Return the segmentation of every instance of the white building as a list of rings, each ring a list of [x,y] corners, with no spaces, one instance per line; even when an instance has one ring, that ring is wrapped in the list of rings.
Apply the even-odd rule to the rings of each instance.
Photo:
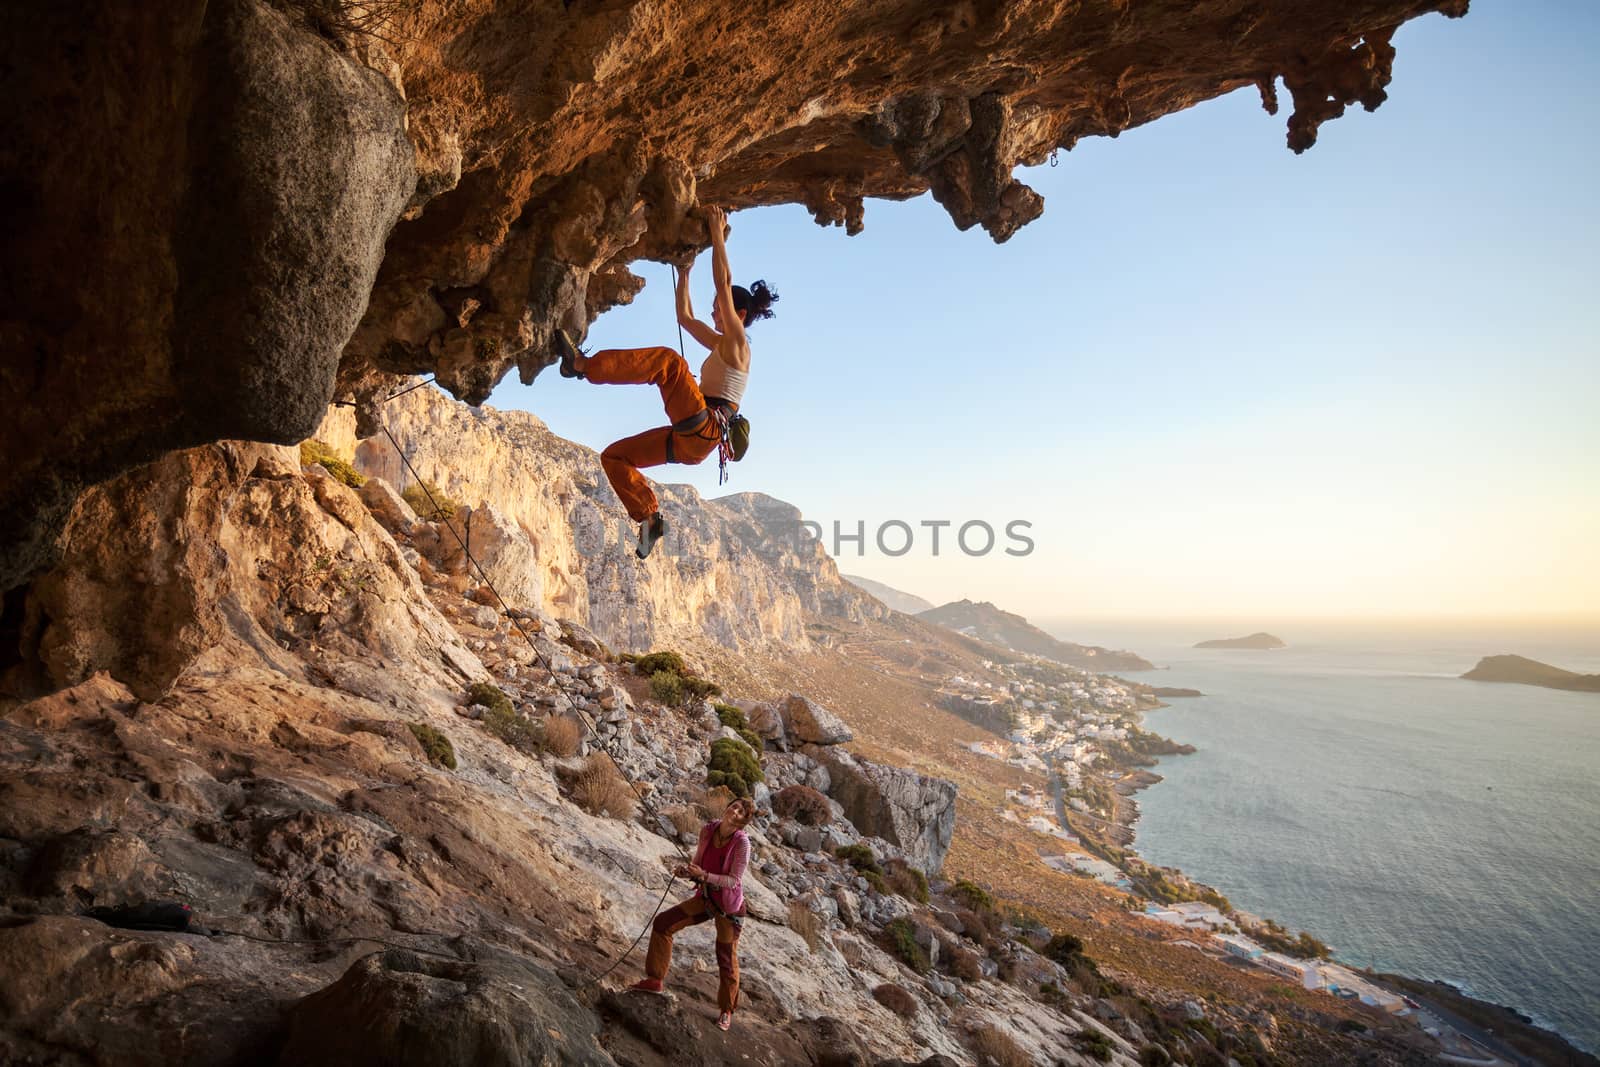
[[[1213,939],[1222,944],[1229,954],[1251,960],[1257,960],[1262,956],[1264,951],[1263,947],[1254,941],[1241,935],[1221,933],[1213,935]]]
[[[1308,990],[1318,990],[1323,988],[1320,966],[1316,961],[1298,959],[1275,952],[1265,952],[1256,962],[1273,972],[1298,981]]]

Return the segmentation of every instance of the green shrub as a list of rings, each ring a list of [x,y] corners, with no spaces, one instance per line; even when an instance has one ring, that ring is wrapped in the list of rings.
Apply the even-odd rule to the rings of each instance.
[[[682,680],[685,688],[691,696],[697,699],[705,699],[722,694],[721,686],[712,681],[689,674],[684,674]]]
[[[981,914],[993,914],[998,911],[993,897],[983,888],[968,880],[963,879],[956,882],[950,891],[951,895],[971,911]]]
[[[418,723],[410,723],[409,728],[423,748],[431,764],[454,770],[457,765],[452,743],[446,735],[429,725]]]
[[[1042,955],[1064,967],[1071,967],[1083,953],[1083,943],[1080,938],[1070,934],[1063,933],[1054,935],[1042,950]]]
[[[439,521],[446,520],[454,516],[458,507],[457,503],[436,486],[431,483],[423,481],[413,483],[405,488],[401,495],[406,502],[419,517],[428,521]]]
[[[692,698],[699,700],[703,700],[722,695],[722,690],[719,684],[708,679],[693,675],[683,675],[684,686]]]
[[[512,709],[508,703],[504,708],[490,707],[484,713],[482,720],[485,730],[509,746],[525,752],[536,753],[540,751],[540,737],[532,720]]]
[[[736,706],[722,703],[715,703],[713,707],[723,725],[736,730],[748,729],[749,724],[744,712]]]
[[[491,710],[511,713],[513,709],[511,702],[505,692],[491,682],[479,681],[470,685],[467,696],[469,704],[481,705]]]
[[[755,752],[759,754],[764,751],[764,743],[762,738],[752,730],[747,728],[735,730],[739,737]]]
[[[706,783],[710,786],[725,786],[739,797],[750,797],[753,784],[765,780],[754,750],[742,742],[731,738],[720,738],[712,742]]]
[[[538,752],[540,747],[539,732],[531,719],[516,711],[507,695],[497,686],[490,682],[476,682],[468,689],[468,703],[485,707],[482,722],[486,731],[511,747],[527,752]]]
[[[902,917],[891,921],[884,927],[884,934],[888,942],[888,950],[918,974],[927,974],[932,968],[926,953],[916,940],[914,924],[909,919]]]
[[[893,892],[879,869],[860,871],[861,876],[869,885],[872,889],[882,895],[889,895]]]
[[[664,671],[681,676],[688,672],[681,655],[673,651],[658,651],[635,657],[632,661],[638,674],[642,676],[651,676],[660,671]]]
[[[925,905],[929,900],[929,885],[924,873],[898,857],[889,861],[886,872],[886,880],[896,894]]]
[[[1167,1067],[1172,1061],[1171,1056],[1163,1046],[1155,1044],[1148,1044],[1141,1049],[1139,1055],[1139,1062],[1142,1067]]]
[[[1109,1062],[1112,1057],[1113,1047],[1110,1041],[1099,1031],[1085,1029],[1074,1036],[1079,1051],[1098,1062]]]
[[[300,444],[300,459],[302,466],[320,465],[331,474],[334,478],[352,488],[359,489],[364,485],[367,479],[323,442],[313,439],[308,439]]]
[[[663,704],[673,708],[683,704],[686,695],[684,680],[680,675],[664,670],[659,670],[650,675],[650,684],[652,695]]]
[[[849,864],[861,873],[875,873],[881,877],[882,872],[871,849],[864,844],[858,843],[838,846],[834,851],[835,856]]]

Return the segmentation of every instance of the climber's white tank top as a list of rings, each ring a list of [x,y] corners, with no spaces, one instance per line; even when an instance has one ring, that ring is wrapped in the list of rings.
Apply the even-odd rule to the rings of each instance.
[[[700,376],[701,393],[706,397],[719,397],[737,404],[741,401],[748,379],[748,372],[735,369],[725,363],[716,351],[712,351],[703,364]]]

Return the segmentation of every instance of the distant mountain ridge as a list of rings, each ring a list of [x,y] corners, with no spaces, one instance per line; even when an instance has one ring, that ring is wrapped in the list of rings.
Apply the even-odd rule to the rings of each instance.
[[[916,615],[935,608],[932,602],[876,581],[860,576],[841,573],[840,577],[876,598],[891,609],[905,614]]]
[[[1154,665],[1134,653],[1061,641],[1031,624],[1022,616],[1001,610],[990,602],[975,602],[964,599],[918,613],[917,617],[1000,647],[1040,656],[1098,672],[1152,670]]]

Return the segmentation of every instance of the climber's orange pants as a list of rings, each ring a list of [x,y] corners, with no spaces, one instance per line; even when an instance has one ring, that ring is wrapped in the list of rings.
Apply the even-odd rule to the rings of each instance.
[[[640,523],[658,511],[658,499],[639,469],[671,462],[695,465],[717,450],[721,434],[715,420],[709,418],[693,431],[676,433],[667,425],[613,443],[601,453],[601,462],[608,479],[633,520]],[[667,416],[674,424],[690,417],[705,407],[705,399],[684,357],[669,347],[653,347],[627,350],[604,350],[591,356],[585,370],[586,379],[597,384],[654,384],[659,388]]]
[[[715,951],[719,972],[718,1002],[720,1011],[732,1013],[737,1005],[740,980],[737,952],[740,927],[727,916],[713,912],[704,898],[695,896],[660,914],[654,921],[645,964],[647,977],[661,983],[665,978],[670,967],[674,934],[688,927],[714,918],[716,926]]]

